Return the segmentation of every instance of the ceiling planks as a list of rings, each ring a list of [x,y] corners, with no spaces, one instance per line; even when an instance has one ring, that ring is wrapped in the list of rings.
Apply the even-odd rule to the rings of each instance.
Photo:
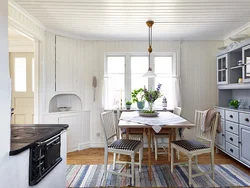
[[[153,36],[154,40],[222,40],[227,35],[236,29],[250,22],[250,0],[156,0],[152,1],[146,0],[59,0],[15,0],[19,5],[47,27],[53,30],[72,34],[87,39],[114,40],[143,40],[147,39],[148,30],[145,22],[150,19],[155,21],[153,28]]]

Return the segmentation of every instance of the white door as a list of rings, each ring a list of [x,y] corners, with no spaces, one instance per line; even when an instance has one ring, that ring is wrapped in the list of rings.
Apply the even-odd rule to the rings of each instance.
[[[34,53],[11,53],[9,54],[11,81],[12,79],[12,108],[14,108],[14,113],[12,116],[12,124],[31,124],[33,123],[34,111]]]

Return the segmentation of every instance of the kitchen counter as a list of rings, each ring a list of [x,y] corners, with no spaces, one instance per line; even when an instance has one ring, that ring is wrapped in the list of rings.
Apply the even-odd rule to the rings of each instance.
[[[50,138],[68,128],[68,124],[30,124],[28,125],[11,125],[11,148],[9,154],[11,156],[16,155],[28,149],[34,144],[37,142],[43,141]]]

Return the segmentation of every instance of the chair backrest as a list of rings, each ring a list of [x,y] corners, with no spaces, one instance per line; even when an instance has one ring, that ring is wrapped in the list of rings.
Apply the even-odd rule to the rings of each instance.
[[[173,111],[173,113],[179,116],[181,115],[181,112],[182,108],[180,107],[175,107]]]
[[[214,148],[215,139],[218,123],[219,115],[217,112],[216,117],[212,122],[213,124],[210,131],[202,132],[201,127],[201,123],[203,119],[203,117],[204,111],[200,111],[196,110],[195,113],[195,121],[194,123],[196,127],[196,131],[195,134],[196,138],[197,138],[210,142],[210,147]]]
[[[109,140],[110,139],[114,137],[117,137],[116,123],[115,122],[114,115],[114,111],[109,111],[101,113],[101,119],[103,127],[106,143],[107,145]]]

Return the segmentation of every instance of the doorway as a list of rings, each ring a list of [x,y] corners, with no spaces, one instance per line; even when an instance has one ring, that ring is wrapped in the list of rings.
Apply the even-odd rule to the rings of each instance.
[[[13,29],[9,28],[9,62],[11,79],[12,89],[12,100],[11,104],[12,110],[12,115],[11,124],[34,124],[34,102],[35,80],[34,82],[35,75],[34,66],[35,68],[34,61],[34,43],[31,39],[27,38],[20,33]]]

